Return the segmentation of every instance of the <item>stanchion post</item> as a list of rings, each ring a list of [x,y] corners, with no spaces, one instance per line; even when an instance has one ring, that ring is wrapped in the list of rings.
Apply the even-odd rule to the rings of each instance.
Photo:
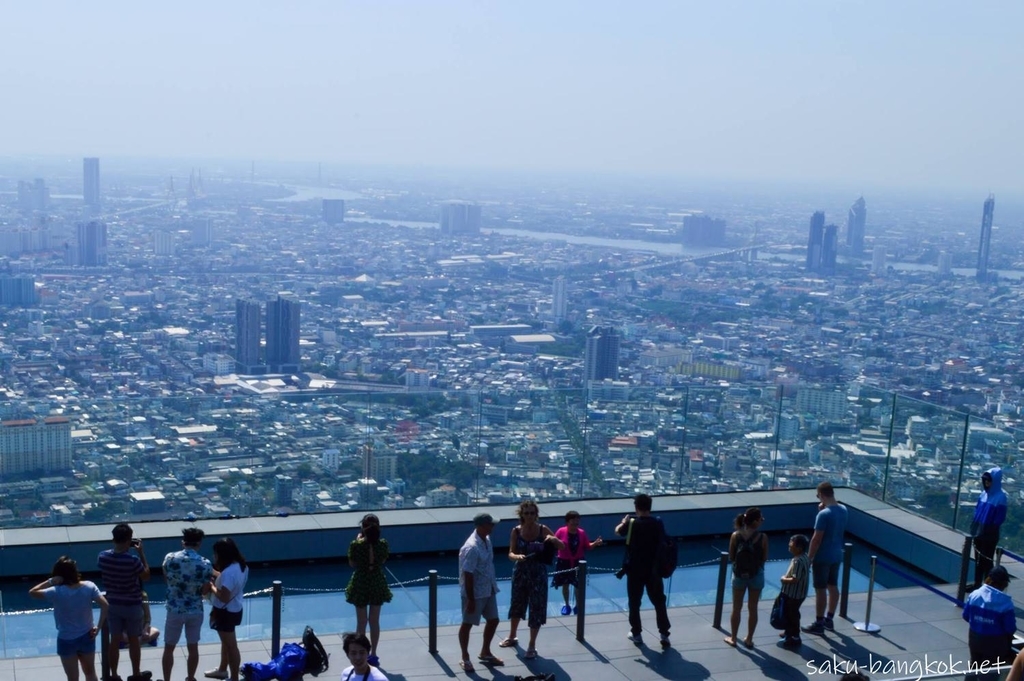
[[[865,618],[864,622],[855,622],[853,627],[859,631],[870,633],[876,633],[880,631],[881,627],[870,622],[873,593],[876,572],[877,560],[877,556],[872,554],[867,598]]]
[[[577,583],[575,591],[576,601],[576,641],[585,642],[585,628],[586,590],[588,570],[587,560],[580,560],[577,566]]]
[[[973,540],[971,536],[965,536],[961,556],[961,562],[960,571],[957,594],[957,600],[963,602],[966,595],[966,589],[969,570],[971,557],[971,552]]]
[[[110,670],[108,654],[109,642],[109,625],[105,621],[100,633],[100,678],[104,681],[109,681],[110,677]]]
[[[275,579],[272,583],[272,637],[271,658],[277,657],[280,652],[281,638],[281,622],[282,600],[282,582]]]
[[[1004,551],[1003,547],[997,547],[994,558],[994,566],[1000,566]]]
[[[726,579],[728,570],[729,560],[729,552],[721,552],[720,558],[713,625],[714,628],[721,630],[724,603]]]
[[[853,544],[848,542],[844,544],[843,566],[839,609],[839,613],[840,617],[847,618],[851,569],[852,565]]]
[[[438,616],[438,574],[436,569],[431,569],[428,573],[429,577],[428,582],[429,587],[428,592],[428,621],[429,625],[428,644],[428,651],[432,654],[437,654]]]

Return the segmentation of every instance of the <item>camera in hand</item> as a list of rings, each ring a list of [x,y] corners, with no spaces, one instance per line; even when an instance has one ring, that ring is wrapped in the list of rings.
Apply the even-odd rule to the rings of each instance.
[[[131,541],[131,545],[134,547],[139,547],[141,544],[141,540],[137,538],[133,538]]]

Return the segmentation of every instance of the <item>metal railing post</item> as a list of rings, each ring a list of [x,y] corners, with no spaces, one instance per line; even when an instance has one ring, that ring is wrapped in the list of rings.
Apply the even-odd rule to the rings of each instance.
[[[586,588],[588,571],[587,560],[580,560],[577,566],[577,583],[575,591],[576,599],[577,620],[576,625],[576,641],[585,642],[585,620]]]
[[[105,622],[100,632],[100,677],[103,681],[107,681],[111,678],[109,660],[108,654],[109,650],[109,627],[107,622]]]
[[[280,652],[281,640],[281,622],[282,600],[282,583],[279,579],[272,582],[272,635],[271,658],[277,657]]]
[[[713,627],[721,630],[725,593],[726,580],[729,562],[729,552],[721,552],[720,558],[718,579],[713,623]]]
[[[865,618],[865,622],[858,622],[854,623],[854,628],[858,630],[869,633],[876,633],[880,631],[881,627],[870,622],[871,611],[877,562],[877,556],[871,555],[871,565],[867,598]]]
[[[968,576],[969,572],[973,539],[969,536],[965,536],[961,556],[961,562],[957,593],[957,600],[963,602],[966,595],[966,589]]]
[[[840,617],[847,618],[850,581],[852,562],[853,544],[848,542],[844,544],[843,568],[842,574],[839,611]]]
[[[428,651],[432,654],[437,654],[438,616],[438,574],[436,569],[432,569],[428,571],[429,578],[428,581],[428,624],[429,628],[428,641]]]

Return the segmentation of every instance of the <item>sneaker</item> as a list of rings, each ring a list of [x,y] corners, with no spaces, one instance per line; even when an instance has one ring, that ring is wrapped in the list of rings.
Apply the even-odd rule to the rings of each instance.
[[[572,610],[572,614],[574,615],[578,614],[578,608],[577,606],[573,606]]]
[[[802,627],[802,631],[808,633],[812,634],[823,635],[825,631],[825,626],[823,620],[819,621],[816,621],[809,625]]]
[[[631,632],[627,634],[627,639],[636,645],[642,645],[643,641],[642,640],[642,634],[634,634]]]
[[[671,645],[670,640],[668,634],[662,634],[660,638],[660,644],[662,648],[669,648]]]
[[[827,616],[824,620],[824,628],[829,631],[834,631],[834,621],[833,617],[829,617]]]
[[[798,636],[793,637],[786,637],[782,643],[783,647],[788,648],[798,648],[802,646],[802,639]]]
[[[370,666],[376,667],[380,667],[380,663],[378,655],[368,655],[367,661]]]
[[[566,616],[571,614],[572,610],[569,605],[563,605],[561,609],[561,615]]]

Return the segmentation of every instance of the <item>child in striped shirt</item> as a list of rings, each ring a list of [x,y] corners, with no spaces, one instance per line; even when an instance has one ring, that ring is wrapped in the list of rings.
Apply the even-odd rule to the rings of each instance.
[[[789,648],[799,648],[802,644],[800,633],[800,614],[799,610],[808,593],[809,560],[806,554],[809,546],[809,540],[805,535],[797,534],[792,537],[789,543],[789,551],[793,557],[786,573],[781,578],[781,590],[785,597],[785,606],[786,628],[780,636],[784,638],[783,646]]]

